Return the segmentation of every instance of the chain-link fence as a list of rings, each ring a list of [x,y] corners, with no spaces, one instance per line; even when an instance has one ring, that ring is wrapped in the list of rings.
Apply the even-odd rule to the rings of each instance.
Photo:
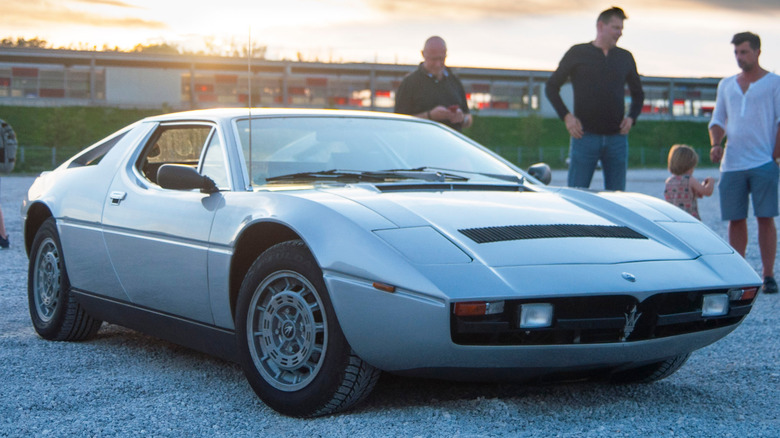
[[[34,173],[48,170],[52,170],[77,153],[82,149],[75,147],[56,147],[34,146],[19,146],[16,158],[16,165],[14,169],[14,173]]]
[[[526,168],[534,163],[545,162],[553,168],[563,169],[568,167],[569,146],[528,147],[508,146],[490,148],[495,152],[522,168]],[[629,146],[629,168],[667,168],[667,158],[670,148],[657,148],[635,147]],[[709,161],[709,148],[694,148],[699,155],[699,166],[716,166]]]

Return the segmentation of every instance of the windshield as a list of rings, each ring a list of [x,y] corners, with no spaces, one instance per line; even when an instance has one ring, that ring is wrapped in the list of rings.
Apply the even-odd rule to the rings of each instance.
[[[316,178],[320,173],[331,177],[334,171],[373,172],[395,170],[439,170],[449,172],[463,172],[462,176],[483,181],[497,177],[517,181],[517,173],[501,161],[453,133],[436,125],[414,121],[353,117],[278,117],[252,119],[250,151],[250,133],[248,120],[244,119],[236,122],[245,161],[248,165],[253,185],[262,185],[283,177],[285,181],[298,178]]]

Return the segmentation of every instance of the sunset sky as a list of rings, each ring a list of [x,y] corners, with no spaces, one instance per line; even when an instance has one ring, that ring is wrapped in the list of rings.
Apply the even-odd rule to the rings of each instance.
[[[640,74],[651,76],[720,77],[738,72],[729,40],[734,33],[749,30],[759,34],[762,39],[761,66],[771,71],[780,72],[780,0],[628,0],[617,2],[594,0],[224,0],[220,1],[128,0],[3,0],[0,15],[0,37],[42,38],[54,46],[131,48],[137,44],[172,43],[191,50],[201,50],[207,45],[246,45],[250,37],[255,45],[267,46],[267,59],[296,59],[298,51],[306,60],[413,64],[419,62],[422,43],[429,35],[440,35],[447,41],[449,50],[447,62],[449,66],[552,70],[570,45],[592,40],[595,35],[595,20],[599,12],[613,5],[622,7],[629,16],[619,45],[631,51],[636,58]]]

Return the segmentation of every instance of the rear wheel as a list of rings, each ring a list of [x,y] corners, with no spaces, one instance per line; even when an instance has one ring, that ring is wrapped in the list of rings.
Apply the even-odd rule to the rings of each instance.
[[[610,380],[617,383],[649,383],[663,379],[673,374],[683,366],[691,354],[688,353],[662,361],[631,369],[618,372],[611,375]]]
[[[301,241],[287,241],[271,247],[254,262],[242,284],[238,299],[235,325],[240,362],[251,387],[266,404],[282,414],[301,417],[325,415],[348,409],[364,399],[374,387],[380,372],[353,353],[340,328],[323,280],[322,273],[309,251]]]
[[[70,292],[70,285],[64,262],[62,248],[54,220],[50,217],[43,224],[36,234],[30,253],[28,272],[28,301],[31,319],[36,332],[42,337],[49,340],[72,341],[84,340],[94,337],[103,322],[90,317],[73,298]]]

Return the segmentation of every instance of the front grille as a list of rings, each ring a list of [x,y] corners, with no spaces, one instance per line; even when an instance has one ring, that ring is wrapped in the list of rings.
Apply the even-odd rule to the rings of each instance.
[[[464,345],[554,345],[632,342],[698,332],[737,324],[749,313],[753,300],[731,301],[729,314],[719,317],[701,318],[701,308],[704,294],[727,293],[726,289],[664,293],[654,295],[640,303],[634,297],[625,295],[613,296],[609,295],[599,296],[506,301],[503,313],[495,315],[463,317],[452,314],[451,331],[453,342]],[[551,327],[535,329],[519,329],[519,309],[523,303],[552,303],[554,310],[554,321]]]
[[[579,238],[583,237],[604,238],[635,239],[647,239],[647,237],[630,228],[622,226],[587,225],[569,224],[556,224],[552,225],[520,225],[463,229],[457,230],[477,243],[487,243],[505,241],[531,239],[562,238],[570,237]]]

